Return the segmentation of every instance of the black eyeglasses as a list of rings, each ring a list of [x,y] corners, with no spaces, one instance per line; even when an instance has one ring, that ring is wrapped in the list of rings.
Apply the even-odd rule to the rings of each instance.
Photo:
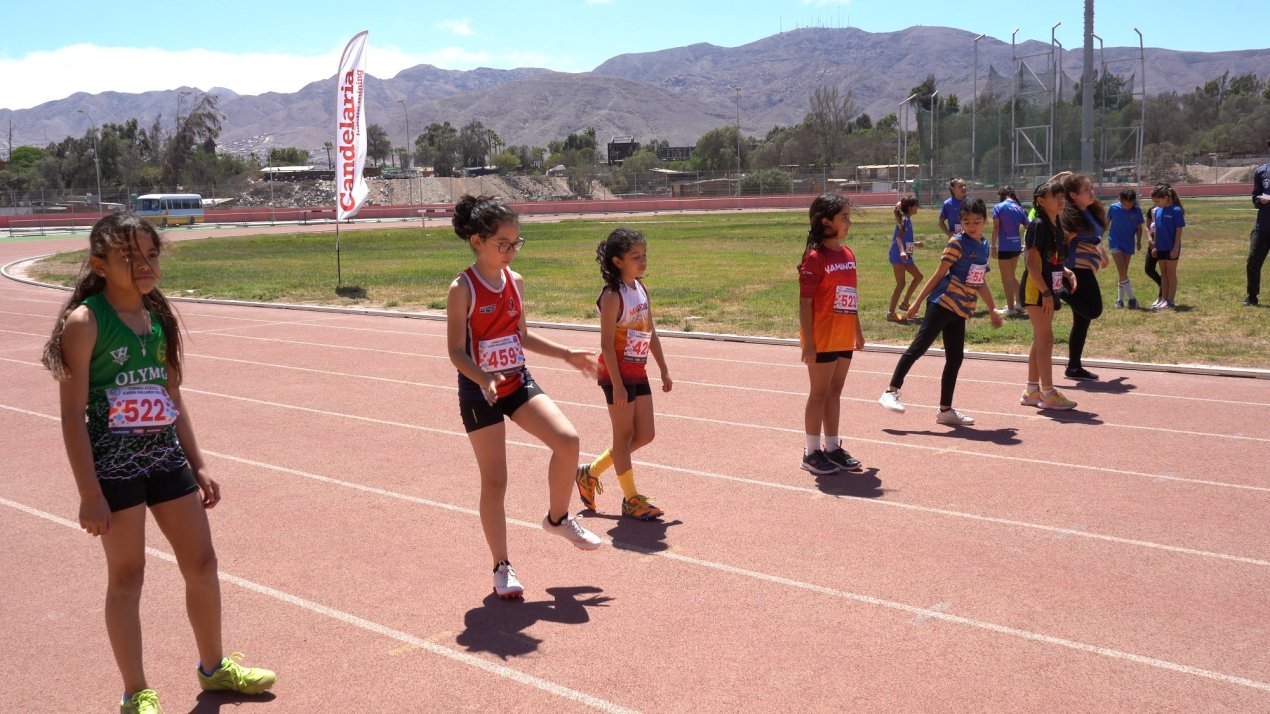
[[[525,239],[519,239],[513,242],[498,242],[496,244],[500,253],[504,254],[509,253],[518,253],[523,247],[525,243]]]

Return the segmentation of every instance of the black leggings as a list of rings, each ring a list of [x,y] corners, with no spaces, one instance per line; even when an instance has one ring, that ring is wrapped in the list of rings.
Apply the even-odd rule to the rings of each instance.
[[[940,406],[951,406],[957,377],[964,358],[964,349],[966,329],[966,319],[939,304],[928,302],[923,321],[911,345],[901,357],[890,380],[890,386],[898,390],[902,387],[905,377],[916,361],[931,347],[936,337],[942,333],[946,360],[941,381]]]
[[[1156,283],[1159,290],[1158,298],[1162,298],[1162,288],[1161,283],[1162,279],[1157,267],[1158,260],[1151,255],[1151,250],[1148,248],[1144,253],[1145,261],[1144,268],[1146,275]]]
[[[1081,368],[1081,361],[1091,321],[1099,318],[1103,311],[1103,301],[1094,270],[1078,268],[1073,270],[1077,280],[1077,289],[1075,293],[1066,293],[1063,297],[1073,310],[1073,320],[1069,340],[1068,370]]]

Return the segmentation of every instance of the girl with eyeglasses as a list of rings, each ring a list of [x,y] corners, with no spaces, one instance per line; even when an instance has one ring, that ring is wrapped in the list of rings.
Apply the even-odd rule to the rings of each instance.
[[[572,424],[534,381],[526,366],[525,349],[559,358],[586,374],[595,376],[597,367],[592,352],[567,347],[528,330],[522,299],[523,277],[509,268],[522,246],[517,213],[494,197],[464,195],[455,206],[452,224],[457,236],[468,244],[476,258],[450,285],[447,300],[447,338],[449,357],[457,369],[460,413],[478,464],[481,478],[480,520],[494,563],[494,592],[499,598],[521,598],[524,588],[509,560],[504,502],[508,476],[505,417],[550,447],[549,482],[549,509],[542,522],[543,529],[586,551],[601,547],[602,541],[568,514],[580,449],[578,435]]]

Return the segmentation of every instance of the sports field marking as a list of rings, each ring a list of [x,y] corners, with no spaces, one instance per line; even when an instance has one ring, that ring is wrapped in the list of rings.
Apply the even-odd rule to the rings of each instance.
[[[219,574],[219,580],[310,612],[378,635],[383,636],[495,675],[601,711],[616,714],[628,714],[636,711],[562,685],[489,661],[468,653],[455,650],[344,611],[273,588],[222,570]],[[77,531],[81,530],[77,524],[69,520],[24,504],[0,497],[0,504],[16,510]],[[175,555],[147,545],[145,553],[173,565],[177,564]]]
[[[1065,469],[1080,469],[1102,473],[1150,478],[1159,481],[1171,481],[1252,491],[1270,492],[1270,487],[1265,487],[1199,479],[1194,479],[1074,463],[1061,462],[989,453],[944,446],[930,446],[855,436],[850,436],[851,442],[870,443],[890,447],[912,449],[1034,464]],[[332,416],[425,430],[440,433],[467,436],[459,432],[375,419],[358,415],[329,411],[214,392],[185,388],[183,392],[204,394],[282,408],[299,410]],[[801,435],[801,429],[732,421],[662,412],[658,415],[666,418]],[[366,378],[361,375],[257,362],[258,365],[322,373],[349,378]],[[603,405],[552,399],[558,404],[587,409],[606,409]],[[456,387],[409,381],[404,383],[425,387],[456,391]],[[1,361],[36,367],[43,366],[29,361],[0,358]],[[217,357],[222,360],[247,362]]]
[[[1171,545],[1087,531],[1082,528],[1072,529],[929,506],[879,499],[861,499],[839,496],[831,496],[845,503],[863,507],[888,507],[1003,526],[1020,528],[1056,534],[1065,537],[1080,537],[1106,542],[1264,567],[1270,567],[1270,560],[1261,559]],[[808,495],[814,498],[830,497],[817,488],[761,480],[648,461],[632,460],[633,465],[670,472]],[[278,404],[250,398],[187,390],[187,391],[271,406],[277,406],[341,418],[345,418],[436,434],[466,438],[466,433],[412,424],[337,413],[305,407]],[[58,417],[0,403],[0,409],[55,421]],[[546,446],[536,442],[525,442],[508,439],[507,444],[542,451],[548,450]],[[223,454],[216,454],[223,458],[248,463],[248,460]],[[1156,476],[1158,482],[1177,478],[1170,476]],[[421,504],[438,505],[434,502],[420,499]],[[363,490],[379,491],[373,487],[358,487]],[[583,452],[584,456],[599,456],[595,453]]]
[[[339,377],[399,383],[427,388],[457,391],[456,386],[380,377],[312,368],[296,367],[288,365],[190,353],[191,357],[234,362],[259,366],[322,374]],[[1051,465],[1059,463],[968,450],[945,446],[933,447],[850,435],[849,440],[907,448],[913,448],[965,455],[1014,460]],[[659,411],[657,415],[662,417],[795,434],[803,434],[800,429],[685,415]],[[1122,426],[1128,428],[1205,437],[1236,438],[1225,434],[1211,434],[1159,428],[1105,423],[1104,426]],[[1170,477],[1170,480],[1270,492],[1270,488],[1215,481]],[[1066,466],[1099,471],[1155,478],[1157,474],[1130,471],[1073,463]],[[552,398],[557,404],[587,409],[606,409],[605,405],[587,402],[577,402]],[[794,395],[799,393],[776,390],[709,384],[709,386]],[[1049,417],[1023,414],[1017,415],[1008,413],[982,412],[977,409],[976,413],[989,413],[1037,420],[1052,421]],[[1237,437],[1243,440],[1266,442],[1270,440],[1257,437]],[[873,403],[873,399],[847,398],[854,401]],[[679,384],[708,384],[676,381]]]
[[[934,607],[922,607],[797,580],[665,550],[654,550],[621,541],[609,540],[618,548],[786,587],[899,611],[928,620],[938,620],[1035,642],[1042,643],[1239,686],[1270,692],[1270,683],[1213,671],[976,619],[948,614],[938,604]],[[238,585],[387,636],[482,668],[499,666],[474,657],[434,645],[424,640],[275,590],[235,576],[221,576]],[[255,467],[427,506],[433,506],[479,518],[479,510],[441,503],[293,469],[208,451],[207,454]],[[78,530],[77,525],[67,520],[1,497],[0,503]],[[509,517],[507,524],[542,532],[540,524]],[[147,547],[149,551],[171,563],[176,561],[171,555]],[[529,677],[514,670],[509,670],[508,678]],[[588,696],[560,687],[579,696]]]

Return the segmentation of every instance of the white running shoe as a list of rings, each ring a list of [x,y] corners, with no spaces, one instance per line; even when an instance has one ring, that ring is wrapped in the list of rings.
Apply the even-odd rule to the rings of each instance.
[[[996,309],[995,308],[995,313],[1001,316],[1005,317],[1010,315],[1013,311],[1010,307],[1001,307]]]
[[[542,527],[546,532],[563,537],[578,548],[584,550],[596,550],[604,543],[599,537],[582,527],[578,522],[582,516],[567,517],[558,525],[553,525],[548,514],[542,519]]]
[[[499,564],[493,573],[493,585],[496,596],[505,599],[514,599],[522,597],[524,588],[510,564],[504,561]]]
[[[961,426],[969,426],[975,423],[974,418],[963,414],[954,409],[950,409],[946,411],[938,411],[936,419],[937,423],[944,425]]]
[[[886,391],[881,396],[878,401],[885,408],[894,412],[901,413],[905,412],[905,407],[900,400],[900,391]]]

